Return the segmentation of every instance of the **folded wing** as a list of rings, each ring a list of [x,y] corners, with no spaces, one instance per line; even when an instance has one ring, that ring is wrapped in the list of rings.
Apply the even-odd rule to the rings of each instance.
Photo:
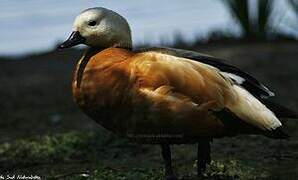
[[[178,93],[180,96],[174,98],[182,97],[192,103],[197,105],[197,111],[208,111],[212,116],[221,111],[226,109],[238,118],[238,120],[258,131],[262,132],[266,135],[269,131],[274,134],[274,131],[280,131],[281,123],[272,111],[267,108],[259,99],[263,95],[268,97],[273,94],[267,88],[250,76],[234,68],[233,75],[228,74],[232,72],[222,71],[222,69],[230,70],[235,67],[221,66],[221,69],[216,67],[220,65],[210,65],[211,63],[190,60],[190,59],[172,55],[173,53],[166,53],[160,50],[154,51],[146,51],[139,53],[134,63],[137,74],[140,75],[141,89],[152,96],[151,92],[159,93],[155,90],[162,86],[171,87],[171,93]],[[194,117],[191,121],[200,121],[200,117]],[[220,122],[224,124],[229,124],[229,130],[233,123],[225,123],[225,120]],[[254,91],[246,87],[248,83],[253,87]],[[235,121],[235,127],[240,124]],[[253,95],[258,94],[258,99]],[[211,117],[210,121],[215,121]],[[245,86],[243,82],[247,82]],[[169,105],[171,103],[163,103]],[[247,129],[247,126],[242,127]]]

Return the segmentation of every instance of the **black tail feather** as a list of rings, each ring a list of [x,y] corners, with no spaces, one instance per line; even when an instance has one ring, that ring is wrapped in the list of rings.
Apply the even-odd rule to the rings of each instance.
[[[273,111],[275,115],[279,118],[287,118],[298,119],[298,113],[295,112],[291,110],[290,109],[278,104],[271,101],[267,99],[262,99],[262,101],[266,106],[267,107],[272,111]]]
[[[287,139],[291,137],[281,129],[283,128],[281,127],[279,127],[275,129],[270,131],[266,131],[266,133],[264,135],[271,138],[278,139]]]

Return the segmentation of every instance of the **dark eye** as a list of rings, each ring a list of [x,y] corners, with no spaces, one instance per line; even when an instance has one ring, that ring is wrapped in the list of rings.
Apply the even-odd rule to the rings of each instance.
[[[90,26],[95,26],[96,25],[96,21],[89,21],[88,24]]]

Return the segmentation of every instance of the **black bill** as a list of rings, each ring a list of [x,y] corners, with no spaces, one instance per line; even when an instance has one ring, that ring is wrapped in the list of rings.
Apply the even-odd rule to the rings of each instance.
[[[85,38],[80,35],[79,31],[73,31],[68,39],[60,45],[58,47],[59,50],[72,47],[74,46],[85,42]]]

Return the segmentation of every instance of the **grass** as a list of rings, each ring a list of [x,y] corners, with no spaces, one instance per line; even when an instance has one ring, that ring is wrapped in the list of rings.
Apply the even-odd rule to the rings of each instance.
[[[109,151],[110,154],[116,154],[121,152],[119,151],[123,151],[123,153],[133,153],[133,151],[128,151],[135,146],[129,142],[119,140],[115,141],[116,137],[108,133],[88,133],[70,132],[68,133],[58,134],[50,136],[51,135],[40,136],[28,139],[24,139],[18,140],[12,143],[5,143],[0,146],[0,152],[1,162],[5,162],[5,164],[2,164],[2,168],[9,170],[17,165],[17,166],[51,164],[59,162],[66,162],[91,161],[98,158],[104,158],[107,152],[106,152],[109,148],[113,151]],[[124,146],[125,143],[125,149],[118,149],[120,146]]]
[[[77,180],[84,179],[96,179],[124,180],[143,179],[154,180],[163,179],[164,174],[158,149],[154,146],[138,145],[123,139],[121,139],[105,131],[100,131],[96,132],[72,132],[55,135],[48,135],[27,139],[23,139],[10,143],[4,143],[0,145],[1,169],[3,173],[17,173],[28,174],[32,173],[50,179],[73,179]],[[267,173],[257,171],[239,161],[233,160],[227,161],[213,161],[205,172],[204,177],[210,179],[255,179],[263,176],[268,177]],[[195,179],[195,161],[187,165],[178,161],[175,167],[181,174],[180,179]],[[138,167],[136,163],[128,163],[134,160],[138,162],[142,161],[142,165]],[[149,164],[144,161],[144,158],[148,160],[155,159],[155,162]],[[182,150],[177,154],[182,158],[186,150]]]

